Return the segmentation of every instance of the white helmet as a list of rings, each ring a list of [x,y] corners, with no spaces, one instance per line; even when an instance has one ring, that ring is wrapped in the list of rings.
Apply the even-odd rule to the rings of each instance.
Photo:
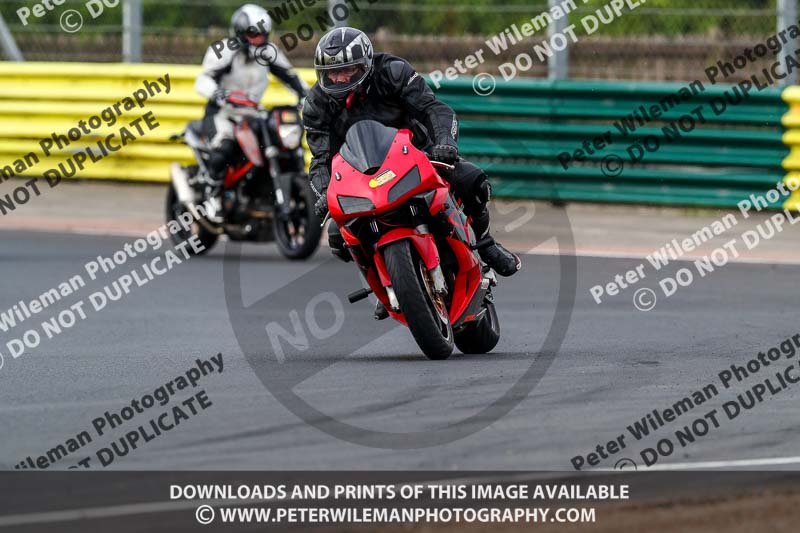
[[[245,4],[235,11],[231,19],[231,36],[238,38],[249,51],[253,49],[265,46],[269,40],[270,34],[272,30],[272,21],[267,11],[261,7],[254,4]]]

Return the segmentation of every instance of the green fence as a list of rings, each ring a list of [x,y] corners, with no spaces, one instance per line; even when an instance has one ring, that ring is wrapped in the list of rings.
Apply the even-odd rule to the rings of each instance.
[[[499,83],[491,96],[477,96],[471,79],[461,79],[443,84],[436,94],[456,110],[461,121],[460,147],[462,154],[480,164],[492,177],[497,195],[528,198],[683,205],[732,206],[751,193],[763,193],[785,177],[781,163],[790,151],[782,142],[781,117],[788,111],[779,89],[752,90],[743,98],[740,87],[668,84],[527,80]],[[585,161],[576,161],[573,155],[586,141],[594,153],[584,151]],[[653,151],[627,148],[646,137]],[[572,155],[565,170],[558,157],[565,152]],[[601,150],[592,146],[595,138],[603,139]],[[622,122],[625,117],[637,128],[625,127]],[[644,125],[633,115],[638,112]]]

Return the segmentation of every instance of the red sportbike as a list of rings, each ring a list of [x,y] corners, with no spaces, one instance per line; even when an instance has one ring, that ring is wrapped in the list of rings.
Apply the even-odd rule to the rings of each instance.
[[[499,324],[490,289],[497,284],[494,272],[481,262],[474,233],[460,203],[451,192],[448,182],[437,173],[434,167],[454,167],[429,160],[427,155],[412,145],[412,132],[406,129],[397,130],[367,119],[353,125],[347,133],[345,143],[332,161],[332,177],[327,194],[330,215],[338,226],[347,246],[369,287],[349,295],[351,304],[374,293],[395,320],[407,325],[419,346],[429,359],[445,359],[451,355],[454,344],[464,353],[487,353],[495,347],[499,339]]]

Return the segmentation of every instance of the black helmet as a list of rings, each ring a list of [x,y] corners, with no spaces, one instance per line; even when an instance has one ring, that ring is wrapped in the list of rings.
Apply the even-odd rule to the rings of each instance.
[[[272,21],[267,11],[259,6],[252,4],[245,4],[235,11],[231,19],[231,36],[237,38],[245,47],[250,49],[265,46],[268,42],[270,33],[272,29]]]
[[[373,61],[373,50],[371,42],[365,33],[357,29],[349,27],[334,28],[322,37],[316,49],[314,64],[319,85],[327,94],[339,98],[345,96],[362,84],[372,71]]]

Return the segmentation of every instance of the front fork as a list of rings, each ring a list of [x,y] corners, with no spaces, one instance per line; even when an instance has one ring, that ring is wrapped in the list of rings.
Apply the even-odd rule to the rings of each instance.
[[[443,273],[440,262],[439,262],[432,268],[428,268],[432,279],[434,292],[438,295],[443,296],[447,295],[448,291],[446,282]],[[419,223],[415,229],[421,235],[430,235],[431,233],[429,227],[426,223]],[[416,205],[412,205],[410,208],[412,216],[415,220],[418,220],[419,214],[419,210]]]
[[[265,148],[265,153],[270,177],[272,181],[276,209],[277,213],[283,217],[287,217],[290,211],[291,185],[292,177],[291,173],[282,173],[278,159],[279,150],[277,146],[269,145]]]

